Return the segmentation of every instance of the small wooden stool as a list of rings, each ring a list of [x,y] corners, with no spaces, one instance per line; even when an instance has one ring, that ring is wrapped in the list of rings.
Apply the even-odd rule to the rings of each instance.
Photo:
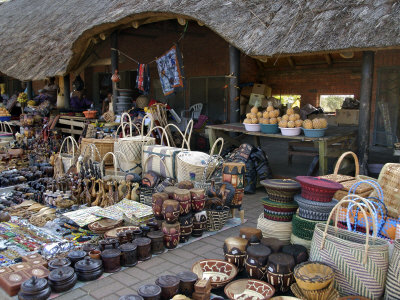
[[[244,222],[244,209],[240,208],[240,209],[235,208],[231,208],[230,212],[231,211],[232,218],[236,218],[235,217],[237,209],[239,211],[239,215],[241,220],[242,225]]]

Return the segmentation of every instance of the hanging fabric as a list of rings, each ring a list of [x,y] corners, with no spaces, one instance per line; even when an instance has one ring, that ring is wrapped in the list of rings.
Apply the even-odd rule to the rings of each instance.
[[[136,86],[140,92],[141,91],[144,95],[147,95],[149,93],[150,89],[150,75],[149,68],[148,64],[141,64],[139,63],[138,65],[136,82]]]
[[[184,87],[182,63],[182,57],[177,47],[175,45],[162,56],[156,60],[157,64],[158,71],[160,78],[161,85],[165,96],[172,94],[176,88],[182,88]]]

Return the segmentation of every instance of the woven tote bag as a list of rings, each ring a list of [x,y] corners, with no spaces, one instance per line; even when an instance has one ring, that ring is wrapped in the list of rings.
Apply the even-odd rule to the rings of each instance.
[[[1,122],[0,123],[0,136],[1,140],[10,141],[14,139],[14,137],[12,129],[9,123],[5,121]]]
[[[392,256],[390,262],[387,276],[386,285],[385,297],[383,298],[386,300],[396,299],[400,299],[400,240],[396,240],[394,243],[394,247]]]
[[[373,228],[373,238],[368,234],[365,235],[338,228],[338,217],[340,208],[344,205],[351,205],[358,208],[366,219],[366,212],[374,213],[369,203],[360,197],[354,196],[347,196],[334,207],[328,219],[326,224],[318,223],[315,228],[311,245],[310,258],[311,261],[323,262],[329,265],[335,271],[335,287],[339,292],[341,296],[345,296],[356,295],[366,297],[370,299],[379,299],[383,296],[389,261],[388,243],[386,240],[376,237],[377,231],[375,218],[372,218]],[[334,226],[328,225],[335,213],[335,219]],[[369,222],[366,220],[366,231],[369,232]]]
[[[62,144],[61,145],[59,155],[62,161],[63,165],[64,173],[66,173],[75,162],[76,158],[77,159],[79,147],[76,141],[72,136],[69,136],[64,139]],[[66,145],[67,151],[63,152],[65,143],[67,143]]]
[[[150,126],[149,130],[151,131],[153,127],[154,123],[152,116],[150,114],[146,114],[143,118],[140,130],[135,124],[132,123],[130,115],[124,112],[121,117],[121,121],[122,133],[123,137],[117,139],[114,143],[114,152],[120,152],[125,154],[126,158],[120,160],[119,162],[122,169],[127,172],[141,173],[141,166],[140,171],[136,169],[141,165],[142,157],[142,148],[145,143],[148,145],[155,144],[155,138],[149,136],[144,134],[145,121],[150,118]],[[125,126],[124,117],[127,117],[129,121],[129,134],[127,137],[124,130]],[[140,134],[132,137],[132,127],[135,127]]]

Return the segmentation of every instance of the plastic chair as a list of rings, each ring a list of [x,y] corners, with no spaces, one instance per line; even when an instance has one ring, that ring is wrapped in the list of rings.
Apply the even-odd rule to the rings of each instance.
[[[203,104],[202,103],[198,103],[193,105],[187,110],[182,110],[181,113],[181,120],[180,127],[185,128],[186,128],[187,125],[190,119],[197,120],[199,117],[201,113],[203,106]],[[186,112],[189,112],[190,116],[189,118],[185,117]]]

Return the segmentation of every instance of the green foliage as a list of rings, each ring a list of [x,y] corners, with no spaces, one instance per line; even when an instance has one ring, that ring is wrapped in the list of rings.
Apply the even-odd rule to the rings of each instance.
[[[320,107],[322,107],[325,113],[326,112],[336,112],[336,109],[340,109],[346,97],[355,97],[352,95],[321,95],[320,100]]]

